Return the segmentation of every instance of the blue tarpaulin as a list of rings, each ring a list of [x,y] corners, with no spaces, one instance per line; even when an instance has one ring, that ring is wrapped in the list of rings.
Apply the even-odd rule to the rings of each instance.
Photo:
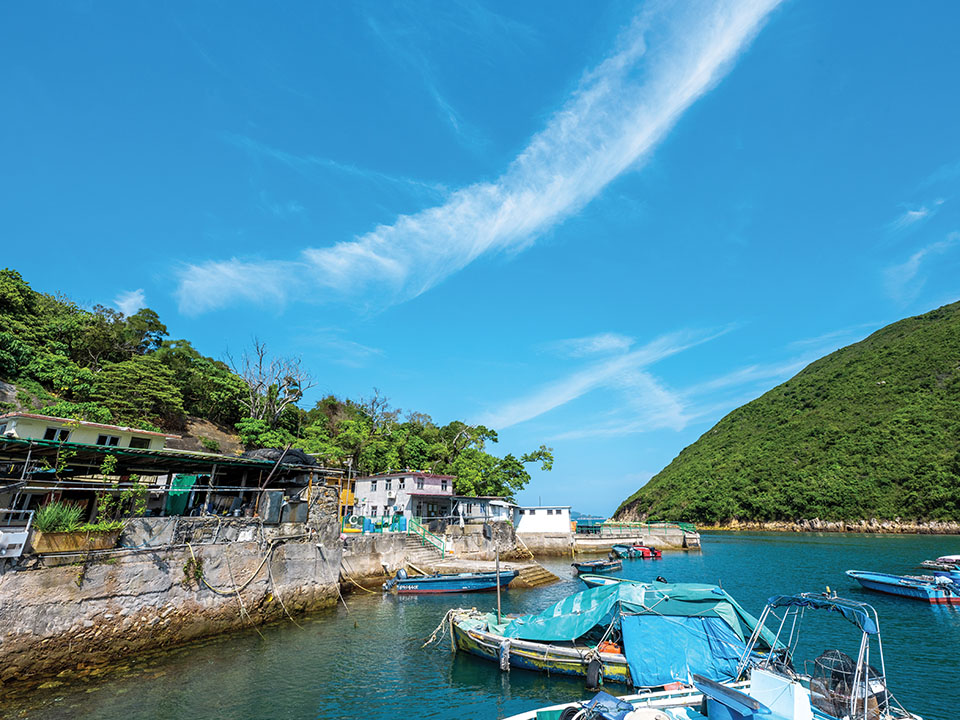
[[[635,686],[654,686],[677,682],[691,682],[693,672],[718,682],[735,678],[739,659],[746,645],[722,618],[716,617],[646,615],[625,615],[621,618],[624,652],[629,665],[631,677]]]

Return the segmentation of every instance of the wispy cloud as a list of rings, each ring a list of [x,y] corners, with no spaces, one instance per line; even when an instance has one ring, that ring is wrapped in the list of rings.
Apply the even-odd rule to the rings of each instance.
[[[841,344],[847,344],[848,341],[855,336],[864,337],[864,330],[878,328],[881,324],[877,322],[870,322],[868,323],[861,323],[848,327],[827,332],[817,336],[809,338],[805,338],[793,341],[787,346],[790,348],[799,348],[820,347]]]
[[[409,177],[387,173],[373,169],[361,167],[310,154],[295,154],[256,140],[246,135],[228,134],[223,139],[253,156],[270,159],[283,164],[309,178],[317,170],[331,171],[375,182],[429,193],[431,196],[438,197],[447,193],[447,188],[441,184],[429,182]]]
[[[683,410],[680,402],[644,369],[665,358],[717,337],[721,332],[711,334],[690,332],[681,332],[663,336],[636,350],[620,353],[612,358],[597,362],[541,387],[522,397],[509,401],[500,407],[481,416],[477,421],[499,430],[533,419],[598,389],[611,389],[620,392],[638,410],[651,420],[673,427],[683,426]]]
[[[589,355],[603,354],[626,351],[634,344],[634,339],[620,334],[606,332],[586,337],[567,339],[544,345],[547,350],[572,357],[581,357]]]
[[[938,199],[928,205],[920,206],[912,209],[908,208],[903,213],[888,225],[889,231],[896,232],[902,231],[932,217],[944,202],[944,199]]]
[[[139,310],[146,307],[146,303],[145,294],[143,289],[136,289],[136,290],[121,292],[114,300],[114,304],[117,309],[125,315],[129,316],[134,314]]]
[[[951,233],[946,239],[931,244],[917,251],[904,263],[889,267],[884,272],[884,279],[887,291],[890,297],[896,301],[905,304],[916,298],[926,282],[926,276],[922,271],[925,261],[931,256],[941,254],[951,249],[960,242],[960,233]]]
[[[584,74],[578,89],[496,181],[472,185],[451,194],[445,203],[413,215],[405,215],[358,238],[328,247],[305,249],[296,261],[304,283],[277,282],[265,292],[271,296],[302,293],[309,287],[313,296],[332,297],[364,293],[383,305],[413,298],[487,253],[523,250],[539,235],[578,211],[617,177],[646,159],[688,108],[720,80],[756,34],[779,0],[721,1],[656,3],[646,6],[619,39],[615,52],[598,66]],[[181,311],[196,313],[221,307],[239,298],[249,298],[250,280],[237,271],[246,263],[233,259],[188,266],[181,272],[178,293]],[[247,263],[261,280],[265,263],[287,268],[287,261]],[[208,276],[236,277],[236,283],[207,284]]]

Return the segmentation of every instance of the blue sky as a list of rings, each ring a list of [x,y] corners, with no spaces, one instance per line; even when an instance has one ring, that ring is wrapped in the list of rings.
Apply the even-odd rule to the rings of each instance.
[[[16,268],[39,290],[64,293],[82,303],[156,309],[171,331],[214,357],[242,350],[256,334],[277,354],[301,355],[318,382],[309,401],[329,392],[358,398],[378,387],[399,408],[491,425],[500,432],[499,452],[523,452],[545,442],[556,450],[555,470],[536,475],[519,499],[606,514],[729,411],[791,376],[809,362],[897,319],[960,299],[960,96],[958,92],[960,6],[952,2],[551,2],[285,3],[79,2],[6,4],[0,12],[0,233],[0,264]]]

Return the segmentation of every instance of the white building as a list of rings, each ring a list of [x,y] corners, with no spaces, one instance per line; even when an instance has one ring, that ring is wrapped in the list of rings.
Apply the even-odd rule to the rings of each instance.
[[[36,414],[15,412],[0,415],[0,435],[20,439],[29,439],[141,449],[160,450],[164,448],[168,438],[177,438],[181,436],[127,427],[89,422]]]
[[[457,518],[461,517],[467,522],[504,521],[514,521],[516,505],[505,498],[500,496],[458,496],[454,498],[453,515]]]
[[[454,501],[453,494],[454,476],[407,470],[394,473],[388,473],[356,478],[355,508],[362,516],[372,517],[401,514],[408,518],[413,517],[424,519],[446,518],[452,514]]]
[[[531,506],[529,507],[516,507],[514,511],[514,522],[515,530],[518,534],[531,533],[572,533],[570,513],[571,506]]]

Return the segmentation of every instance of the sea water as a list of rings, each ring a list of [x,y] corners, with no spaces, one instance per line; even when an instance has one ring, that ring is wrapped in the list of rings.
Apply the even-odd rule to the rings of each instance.
[[[421,647],[451,605],[495,609],[495,593],[450,596],[385,596],[357,591],[346,597],[347,605],[291,621],[125,661],[103,675],[47,687],[0,705],[0,717],[121,720],[155,719],[258,718],[387,720],[392,718],[495,719],[539,706],[590,696],[580,680],[516,670],[502,674],[494,663],[450,650],[448,637],[437,646]],[[860,568],[893,573],[919,573],[918,562],[946,554],[960,554],[960,537],[767,533],[704,533],[702,551],[665,552],[662,560],[624,560],[622,576],[647,581],[663,576],[669,581],[719,583],[750,612],[758,615],[769,595],[831,589],[846,597],[871,603],[879,613],[890,689],[906,708],[930,720],[954,720],[960,706],[960,607],[940,606],[864,591],[843,571]],[[797,655],[811,660],[825,650],[838,647],[855,656],[860,631],[835,613],[807,613]],[[504,592],[503,612],[535,612],[583,587],[566,558],[545,560],[544,564],[562,577],[559,583],[541,588]],[[618,685],[607,689],[624,692]]]

